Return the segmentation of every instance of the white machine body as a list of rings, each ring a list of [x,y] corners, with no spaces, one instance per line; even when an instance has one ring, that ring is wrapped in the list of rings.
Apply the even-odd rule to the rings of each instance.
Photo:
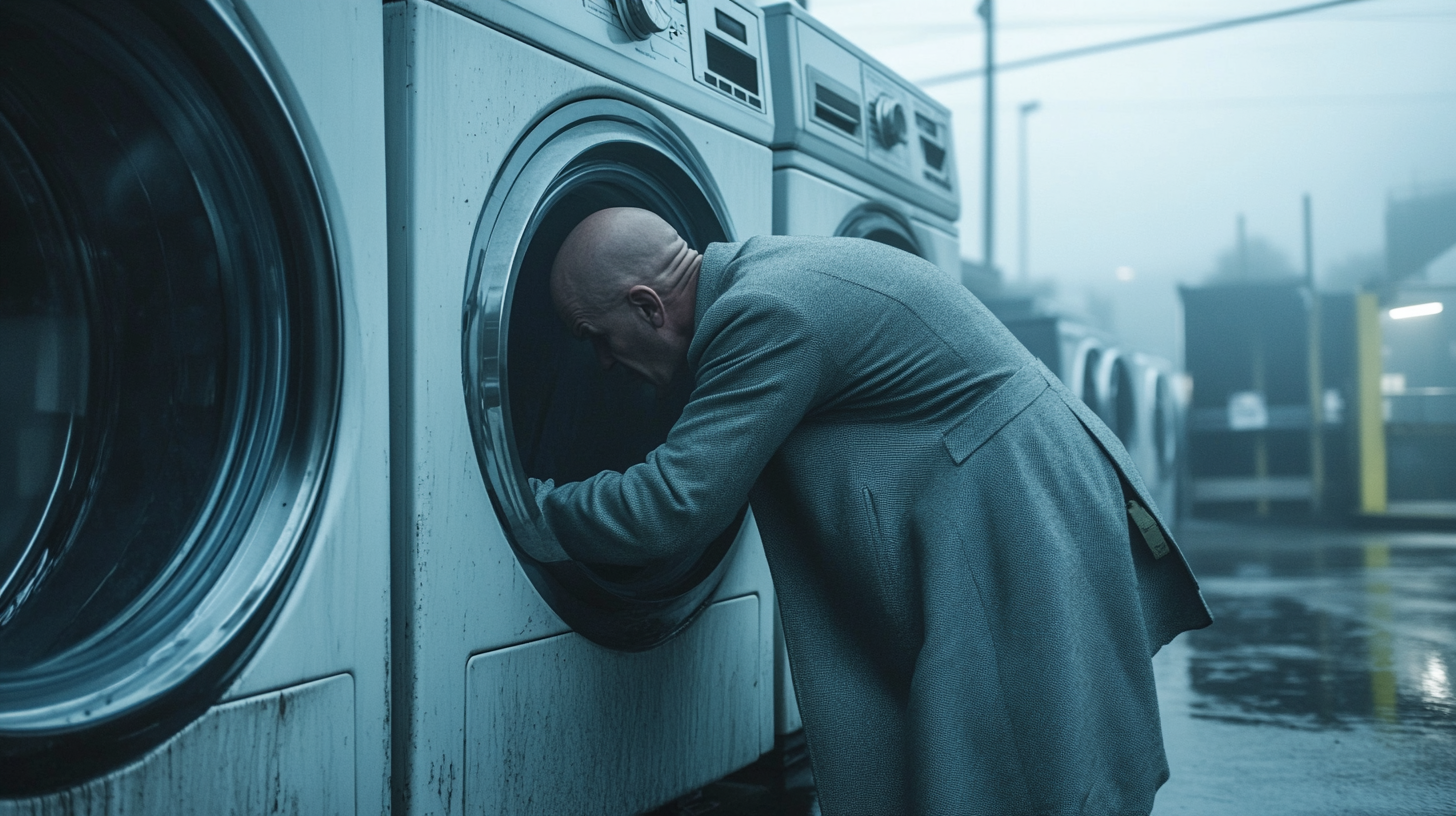
[[[694,565],[658,605],[652,578],[629,571],[534,563],[512,542],[536,511],[526,477],[585,478],[595,451],[639,433],[620,399],[591,402],[593,389],[620,388],[628,401],[638,394],[590,361],[589,345],[562,333],[543,282],[555,249],[569,227],[602,205],[657,208],[691,242],[732,239],[770,232],[772,126],[759,11],[727,0],[664,4],[666,27],[654,33],[624,26],[612,3],[463,2],[453,7],[411,0],[385,6],[390,241],[395,633],[395,813],[628,813],[652,808],[752,762],[772,745],[772,583],[751,515],[720,537],[723,551]],[[623,410],[615,426],[600,417]]]

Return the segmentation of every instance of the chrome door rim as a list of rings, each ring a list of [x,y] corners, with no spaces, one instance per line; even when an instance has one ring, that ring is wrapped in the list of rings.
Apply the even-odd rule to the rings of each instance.
[[[728,209],[713,183],[709,169],[687,139],[663,121],[639,107],[615,98],[595,98],[569,103],[546,116],[525,134],[502,165],[482,208],[468,262],[462,337],[464,391],[478,463],[508,540],[526,572],[545,596],[552,570],[575,570],[574,580],[592,583],[627,603],[653,604],[652,594],[702,566],[694,566],[682,575],[667,575],[656,585],[636,588],[614,582],[573,562],[546,566],[530,558],[515,541],[519,529],[545,529],[516,448],[505,362],[509,353],[510,308],[528,244],[551,206],[573,189],[562,181],[579,158],[604,145],[631,145],[667,159],[696,184],[729,241],[735,232]],[[690,593],[693,599],[686,616],[643,627],[632,637],[619,638],[588,620],[556,609],[579,633],[603,645],[628,651],[651,648],[678,633],[701,611],[723,574],[728,559],[720,557]]]

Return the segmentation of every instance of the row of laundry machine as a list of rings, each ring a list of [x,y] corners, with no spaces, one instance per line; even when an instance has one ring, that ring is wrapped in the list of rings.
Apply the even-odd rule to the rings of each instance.
[[[1183,509],[1187,485],[1186,424],[1192,381],[1165,359],[1121,347],[1113,337],[1082,322],[1058,314],[1002,310],[993,298],[989,305],[1022,344],[1052,370],[1076,394],[1091,407],[1121,441],[1145,483],[1150,498],[1174,529]]]
[[[398,0],[129,0],[33,0],[0,4],[0,239],[7,269],[0,279],[0,562],[0,813],[632,813],[658,805],[754,761],[797,725],[767,564],[747,507],[705,552],[641,568],[535,563],[514,541],[536,513],[527,478],[574,479],[631,465],[662,441],[689,396],[683,388],[664,395],[608,369],[556,322],[545,281],[556,245],[584,215],[611,205],[653,209],[695,246],[769,233],[864,236],[919,254],[959,277],[958,194],[950,112],[789,2],[762,8],[741,0]]]

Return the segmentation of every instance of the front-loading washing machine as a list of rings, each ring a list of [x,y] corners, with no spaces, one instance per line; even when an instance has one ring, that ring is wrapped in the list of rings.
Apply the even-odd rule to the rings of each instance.
[[[961,209],[949,110],[840,36],[794,1],[764,6],[775,100],[774,169],[774,232],[787,235],[839,235],[880,241],[925,258],[959,281],[961,275],[960,246],[955,222]]]
[[[1104,335],[1081,322],[1053,314],[1025,314],[1002,317],[1003,322],[1013,334],[1026,348],[1063,381],[1070,390],[1095,410],[1103,403],[1101,375],[1106,354],[1110,344]]]
[[[1176,370],[1167,360],[1118,348],[1107,336],[1078,321],[1051,314],[1010,316],[1003,320],[1016,338],[1098,414],[1122,441],[1147,486],[1149,496],[1168,519],[1176,519],[1180,507],[1178,490],[1185,408]]]
[[[1125,444],[1148,490],[1149,496],[1166,518],[1175,525],[1181,514],[1180,473],[1184,448],[1183,439],[1186,408],[1178,373],[1169,361],[1155,356],[1136,353],[1129,359],[1136,393],[1135,408],[1137,413],[1130,436]]]
[[[773,194],[773,230],[775,234],[852,237],[878,241],[927,259],[957,281],[961,279],[960,246],[955,222],[961,210],[949,110],[822,23],[795,1],[764,6],[775,107]],[[794,735],[803,727],[792,687],[792,674],[781,629],[776,629],[776,730],[789,763],[795,762],[801,741]]]
[[[659,393],[617,368],[601,370],[590,347],[561,325],[549,300],[548,273],[560,242],[587,214],[610,206],[637,206],[659,213],[695,248],[771,231],[772,122],[761,14],[753,4],[721,0],[549,3],[467,0],[451,5],[412,0],[386,5],[386,71],[390,204],[395,646],[395,801],[397,813],[630,813],[656,806],[755,761],[772,743],[772,588],[760,541],[747,510],[703,552],[641,568],[533,561],[517,544],[538,518],[528,479],[574,480],[638,463],[664,439],[691,392],[687,381]]]
[[[105,3],[29,0],[0,4],[0,375],[0,719],[0,813],[378,813],[388,809],[388,653],[389,619],[387,290],[381,10],[369,2],[150,0]]]

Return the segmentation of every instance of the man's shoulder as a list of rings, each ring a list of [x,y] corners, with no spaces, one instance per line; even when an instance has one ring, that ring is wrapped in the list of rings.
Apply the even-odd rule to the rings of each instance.
[[[873,300],[886,299],[906,304],[924,299],[955,300],[965,295],[963,287],[930,262],[903,250],[870,240],[844,237],[794,236],[763,236],[749,239],[741,244],[727,267],[725,292],[731,288],[757,288],[768,291],[782,291],[795,298],[829,297],[837,300],[847,295],[842,290],[852,290]]]

